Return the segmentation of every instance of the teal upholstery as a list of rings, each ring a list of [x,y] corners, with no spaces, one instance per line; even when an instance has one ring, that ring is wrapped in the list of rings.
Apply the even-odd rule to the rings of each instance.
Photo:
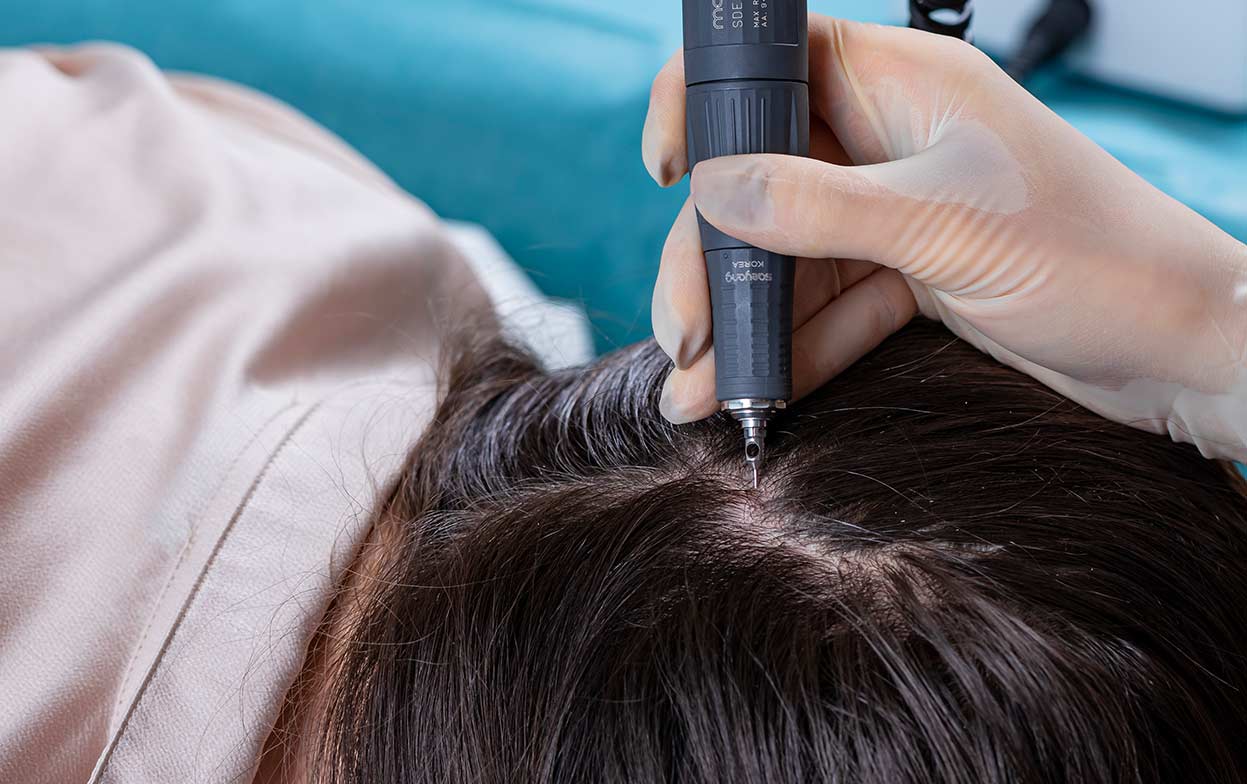
[[[584,301],[596,325],[601,349],[648,334],[649,291],[668,224],[687,193],[686,185],[662,192],[648,180],[638,156],[639,140],[651,77],[681,42],[678,0],[454,0],[212,0],[0,0],[0,45],[108,39],[135,45],[163,67],[212,74],[256,87],[296,106],[346,139],[442,215],[485,224],[548,294]],[[1247,229],[1247,122],[1203,114],[1081,83],[1053,80],[1039,87],[1041,97],[1146,177],[1243,238]],[[886,21],[897,4],[875,0],[811,0],[811,9],[869,21]]]

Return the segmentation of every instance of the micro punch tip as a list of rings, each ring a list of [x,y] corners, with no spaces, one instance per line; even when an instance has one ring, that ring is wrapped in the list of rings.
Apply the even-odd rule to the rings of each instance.
[[[759,487],[761,470],[763,466],[768,422],[775,413],[787,406],[784,401],[770,400],[738,399],[723,401],[723,408],[741,424],[744,438],[744,460],[751,472],[754,490]]]
[[[755,490],[759,488],[760,468],[762,463],[764,447],[761,438],[754,436],[747,436],[745,446],[745,461],[752,473],[752,486]]]

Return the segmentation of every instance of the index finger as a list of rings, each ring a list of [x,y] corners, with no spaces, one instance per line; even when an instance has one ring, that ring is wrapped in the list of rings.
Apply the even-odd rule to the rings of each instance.
[[[667,187],[679,181],[687,171],[687,160],[685,126],[685,78],[683,50],[677,50],[658,73],[651,87],[650,100],[642,137],[642,153],[644,164],[651,177],[662,187]]]

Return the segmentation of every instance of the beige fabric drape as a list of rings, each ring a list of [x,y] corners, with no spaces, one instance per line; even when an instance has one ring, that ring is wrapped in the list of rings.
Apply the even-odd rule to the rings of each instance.
[[[195,77],[166,78],[139,54],[121,47],[94,45],[70,50],[0,51],[0,691],[0,780],[6,783],[248,781],[285,689],[298,671],[308,638],[330,597],[333,582],[362,539],[370,511],[431,412],[440,334],[453,319],[490,306],[439,220],[330,135],[276,102],[237,87]]]

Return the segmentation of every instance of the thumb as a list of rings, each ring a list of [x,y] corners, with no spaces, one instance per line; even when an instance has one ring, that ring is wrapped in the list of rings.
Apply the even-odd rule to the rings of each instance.
[[[931,181],[923,153],[901,160],[866,166],[839,166],[812,159],[780,155],[731,156],[704,161],[695,168],[692,179],[692,196],[702,216],[718,229],[735,238],[773,252],[802,257],[863,259],[899,269],[906,261],[900,241],[905,235],[912,235],[918,221],[928,224],[941,210],[940,199],[927,200],[912,194],[932,195],[925,184]]]

